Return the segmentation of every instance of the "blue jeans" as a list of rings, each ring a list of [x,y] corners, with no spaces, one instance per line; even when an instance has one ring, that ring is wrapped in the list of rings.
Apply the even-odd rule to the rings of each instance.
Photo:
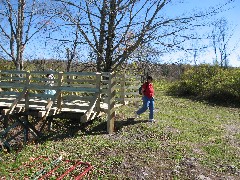
[[[154,113],[154,100],[153,96],[152,98],[147,98],[149,97],[145,96],[141,99],[143,100],[143,104],[142,106],[136,113],[139,115],[143,113],[149,108],[150,113],[149,114],[149,119],[153,119]]]

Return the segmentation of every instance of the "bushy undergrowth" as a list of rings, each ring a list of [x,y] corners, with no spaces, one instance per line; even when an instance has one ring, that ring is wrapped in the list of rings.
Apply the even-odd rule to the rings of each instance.
[[[240,99],[240,68],[231,68],[225,69],[218,66],[201,65],[197,67],[192,67],[183,73],[180,80],[173,84],[169,89],[169,93],[176,94],[174,95],[194,96],[199,98],[225,101],[226,100],[233,100]]]

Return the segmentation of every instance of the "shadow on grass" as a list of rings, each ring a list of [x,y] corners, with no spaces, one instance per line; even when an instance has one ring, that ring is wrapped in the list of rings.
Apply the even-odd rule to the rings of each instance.
[[[166,95],[177,98],[182,98],[192,100],[190,101],[202,102],[211,106],[219,106],[231,108],[240,108],[240,99],[235,97],[227,96],[229,95],[224,96],[224,95],[219,96],[213,95],[215,96],[203,97],[195,96],[186,94],[178,95],[180,94],[167,93]]]
[[[213,106],[219,106],[233,108],[240,108],[240,98],[239,100],[231,98],[232,99],[220,98],[213,98],[211,99],[206,99],[205,102],[210,105]]]
[[[54,141],[61,141],[62,139],[71,138],[78,136],[95,135],[108,134],[107,129],[107,122],[99,118],[88,122],[79,124],[75,122],[73,121],[75,120],[67,120],[63,123],[58,124],[58,122],[54,122],[59,125],[57,126],[60,128],[54,129],[56,130],[50,132],[46,135],[41,138],[39,143],[43,143],[47,140]],[[149,121],[147,120],[134,120],[134,118],[129,118],[125,120],[119,120],[114,122],[114,133],[120,131],[123,127],[141,123],[145,123]]]
[[[40,139],[33,139],[29,141],[26,145],[28,144],[37,143],[42,144],[46,142],[47,141],[60,141],[64,139],[72,138],[80,136],[97,135],[101,135],[108,134],[107,129],[107,123],[105,119],[98,118],[91,121],[89,121],[85,123],[78,123],[80,122],[72,119],[54,119],[52,122],[53,126],[51,131],[46,128],[43,129],[43,132],[39,138]],[[147,120],[134,120],[134,118],[127,118],[129,119],[117,120],[114,123],[114,133],[121,131],[122,128],[136,124],[148,122]],[[23,147],[21,141],[22,143],[23,139],[19,139],[19,143],[13,147],[12,148],[13,152],[15,150],[21,151]],[[0,149],[1,151],[1,146]]]
[[[115,130],[114,128],[115,132],[120,131],[123,127],[137,124],[142,123],[146,123],[149,121],[147,120],[136,120],[133,118],[128,118],[127,120],[117,121],[115,121]]]

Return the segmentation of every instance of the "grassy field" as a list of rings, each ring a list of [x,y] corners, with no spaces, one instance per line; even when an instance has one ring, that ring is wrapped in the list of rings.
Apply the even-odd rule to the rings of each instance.
[[[116,117],[115,128],[115,133],[110,135],[106,133],[106,123],[103,117],[90,123],[79,126],[75,122],[67,121],[58,122],[54,127],[55,131],[50,133],[40,143],[32,143],[15,153],[10,153],[0,152],[0,179],[24,179],[25,176],[31,177],[36,176],[36,169],[41,169],[44,163],[49,164],[45,162],[29,164],[30,159],[42,156],[48,157],[51,161],[62,155],[63,159],[78,160],[85,162],[89,162],[93,167],[92,173],[86,175],[84,179],[130,179],[219,179],[228,179],[235,180],[239,179],[240,173],[240,127],[239,108],[235,107],[227,107],[181,98],[167,96],[165,91],[167,86],[163,83],[155,84],[156,95],[155,98],[155,115],[156,123],[151,123],[147,122],[148,118],[147,112],[138,119],[131,120],[136,109],[133,105],[128,105],[118,108]],[[55,179],[56,174],[51,179]]]

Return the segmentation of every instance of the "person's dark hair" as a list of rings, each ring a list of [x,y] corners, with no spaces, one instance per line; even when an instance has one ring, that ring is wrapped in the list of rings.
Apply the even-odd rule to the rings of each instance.
[[[151,80],[152,81],[153,80],[152,76],[147,76],[147,80]]]

